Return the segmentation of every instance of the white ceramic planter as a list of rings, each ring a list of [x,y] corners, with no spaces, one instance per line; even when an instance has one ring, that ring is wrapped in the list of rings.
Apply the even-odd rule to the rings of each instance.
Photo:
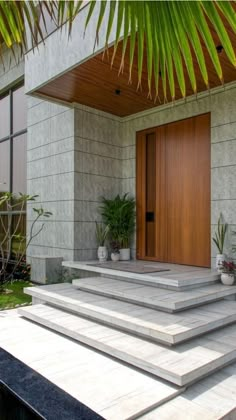
[[[111,260],[115,262],[116,262],[120,260],[120,253],[116,252],[118,253],[111,253]]]
[[[126,248],[128,249],[121,249],[119,250],[120,254],[120,260],[122,261],[126,261],[130,260],[130,248]]]
[[[222,273],[221,276],[221,282],[225,285],[230,286],[234,284],[235,278],[234,274],[224,273]]]
[[[219,273],[222,273],[222,268],[223,270],[222,263],[222,262],[226,260],[226,258],[225,254],[217,254],[216,257],[216,268]]]
[[[97,255],[100,263],[101,262],[106,262],[108,257],[108,253],[107,248],[106,246],[99,246],[98,248]]]

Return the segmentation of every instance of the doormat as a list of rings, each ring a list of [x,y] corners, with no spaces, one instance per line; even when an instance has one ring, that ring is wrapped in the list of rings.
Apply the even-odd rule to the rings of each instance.
[[[159,267],[161,268],[148,267],[144,265],[143,266],[135,263],[119,262],[108,261],[108,262],[93,264],[88,264],[86,265],[97,267],[99,267],[121,271],[131,272],[139,274],[155,273],[158,272],[171,271],[168,269]]]

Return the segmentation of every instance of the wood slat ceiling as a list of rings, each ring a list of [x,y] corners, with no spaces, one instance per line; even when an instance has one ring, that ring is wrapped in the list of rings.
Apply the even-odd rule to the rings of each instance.
[[[65,101],[70,103],[75,102],[122,117],[130,115],[160,105],[164,103],[163,93],[160,82],[160,91],[159,98],[156,102],[148,97],[147,69],[145,62],[142,78],[142,85],[141,89],[137,90],[138,79],[137,70],[137,52],[135,53],[133,70],[132,75],[132,84],[128,84],[129,74],[129,49],[128,47],[124,65],[124,70],[122,74],[118,75],[122,48],[122,43],[120,43],[116,57],[112,69],[110,64],[113,50],[111,47],[106,54],[101,53],[75,68],[60,76],[36,91],[41,95]],[[236,80],[236,71],[227,58],[224,49],[219,55],[222,66],[225,84]],[[210,89],[221,85],[205,47],[203,45],[203,50],[205,55],[209,75]],[[198,92],[206,91],[206,87],[202,79],[197,61],[193,53],[194,66],[196,70],[197,84],[197,88]],[[187,96],[194,94],[185,68],[187,92]],[[227,22],[225,24],[232,42],[236,49],[236,36],[229,28]],[[219,40],[215,31],[211,28],[216,47],[220,44]],[[181,98],[181,92],[176,81],[176,100]],[[115,91],[120,90],[119,96]],[[170,93],[168,95],[170,102],[171,100]],[[153,93],[154,92],[154,82],[153,84]]]

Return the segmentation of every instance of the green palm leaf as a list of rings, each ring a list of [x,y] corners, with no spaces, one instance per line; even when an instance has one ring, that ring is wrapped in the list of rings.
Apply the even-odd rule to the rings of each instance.
[[[178,83],[182,96],[186,96],[186,85],[189,78],[193,92],[197,91],[196,74],[198,70],[193,62],[196,57],[203,81],[208,88],[209,78],[204,49],[208,52],[216,73],[220,80],[223,81],[223,74],[212,31],[214,29],[230,63],[236,67],[236,59],[235,52],[224,22],[227,22],[227,26],[235,35],[236,27],[235,1],[206,1],[202,0],[194,1],[144,1],[104,0],[99,2],[91,0],[87,7],[87,13],[84,25],[85,30],[96,12],[96,43],[101,29],[106,31],[104,48],[108,47],[113,26],[115,25],[116,35],[113,41],[114,49],[111,64],[116,56],[119,43],[122,39],[122,51],[120,59],[120,70],[121,72],[127,59],[129,64],[129,79],[131,83],[136,52],[137,50],[137,63],[138,87],[142,84],[143,69],[147,67],[147,75],[149,92],[150,96],[155,88],[155,97],[159,96],[159,89],[161,83],[164,99],[168,99],[169,93],[172,99],[175,99],[176,85]],[[84,1],[67,1],[63,0],[53,1],[10,1],[0,0],[0,37],[5,44],[14,51],[14,44],[20,45],[22,50],[27,47],[25,23],[27,23],[35,45],[43,39],[42,24],[46,26],[45,11],[60,26],[68,19],[68,31],[70,35],[73,24],[78,24],[79,20],[75,23],[74,19],[84,5]],[[126,53],[129,44],[129,54]]]

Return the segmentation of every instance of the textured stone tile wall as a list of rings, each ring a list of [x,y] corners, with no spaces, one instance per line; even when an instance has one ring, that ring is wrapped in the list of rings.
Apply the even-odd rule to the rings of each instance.
[[[236,152],[236,86],[220,92],[185,102],[177,102],[176,105],[158,109],[121,120],[117,117],[82,106],[69,108],[29,97],[28,126],[28,192],[40,195],[40,201],[44,207],[53,212],[52,218],[45,225],[45,229],[29,250],[29,254],[44,254],[79,260],[96,258],[95,220],[100,220],[99,205],[101,196],[112,197],[119,193],[128,192],[135,197],[135,153],[136,131],[204,113],[211,112],[211,177],[212,181],[211,204],[212,234],[215,229],[218,217],[221,211],[230,226],[230,230],[236,229]],[[215,260],[216,249],[212,245],[212,265]],[[231,239],[228,234],[227,243],[228,252],[231,247]],[[135,237],[132,252],[135,257]],[[29,208],[29,224],[32,217],[31,212]]]
[[[28,254],[29,260],[31,255],[42,255],[63,257],[66,259],[74,259],[74,213],[75,201],[74,190],[75,186],[74,173],[75,152],[74,147],[75,138],[74,133],[74,109],[32,97],[28,97],[28,127],[27,150],[27,188],[29,194],[37,194],[39,197],[36,204],[32,204],[28,206],[28,215],[27,220],[28,228],[30,227],[33,219],[33,212],[32,207],[37,207],[41,206],[45,209],[54,213],[50,219],[45,219],[45,225],[43,231],[33,241],[28,250]]]
[[[135,152],[136,132],[143,129],[152,127],[175,121],[208,112],[211,112],[211,215],[212,233],[213,235],[220,212],[222,213],[225,219],[229,224],[229,234],[227,240],[227,252],[231,254],[231,246],[232,238],[230,232],[232,230],[236,230],[236,86],[231,85],[221,92],[216,92],[212,91],[210,95],[204,96],[199,95],[199,99],[189,99],[185,102],[180,100],[173,106],[171,105],[138,115],[124,119],[123,128],[124,163],[123,168],[124,177],[123,182],[123,192],[128,190],[135,196]],[[214,265],[216,252],[215,246],[212,243],[212,265]]]
[[[95,233],[95,221],[100,221],[99,207],[102,196],[113,197],[117,194],[122,192],[123,163],[123,146],[122,125],[119,119],[114,116],[88,108],[89,107],[78,106],[75,110],[75,213],[75,259],[80,260],[96,258],[97,248]]]

